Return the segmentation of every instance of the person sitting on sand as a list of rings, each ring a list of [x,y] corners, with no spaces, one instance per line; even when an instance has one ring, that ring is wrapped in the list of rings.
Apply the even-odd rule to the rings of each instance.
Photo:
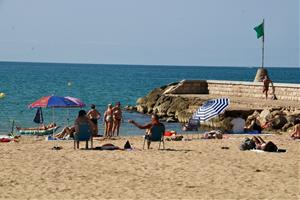
[[[240,114],[238,117],[233,119],[231,122],[232,126],[232,131],[231,129],[230,133],[239,134],[244,133],[245,121],[243,118],[242,119]]]
[[[246,127],[244,128],[246,132],[254,132],[261,133],[262,129],[262,126],[261,128],[259,120],[255,117],[256,118],[253,118],[248,126],[244,126]]]
[[[59,138],[60,139],[65,138],[69,138],[69,137],[73,138],[74,136],[75,130],[75,126],[69,126],[71,127],[66,127],[60,132],[54,135],[55,138]]]
[[[141,125],[137,123],[133,120],[128,120],[128,122],[132,124],[141,129],[147,129],[146,131],[146,135],[145,137],[150,139],[151,133],[152,135],[151,130],[153,126],[158,125],[163,126],[163,128],[165,127],[163,123],[160,122],[158,116],[156,114],[152,114],[151,118],[151,122],[147,124],[143,125]],[[149,149],[151,141],[148,140],[147,142],[148,148]]]
[[[292,133],[291,132],[291,137],[294,139],[300,139],[300,124],[296,124],[294,127],[294,129]]]
[[[253,136],[252,141],[254,141],[255,145],[255,147],[256,149],[265,151],[270,152],[277,152],[278,148],[272,141],[266,142],[259,136]]]

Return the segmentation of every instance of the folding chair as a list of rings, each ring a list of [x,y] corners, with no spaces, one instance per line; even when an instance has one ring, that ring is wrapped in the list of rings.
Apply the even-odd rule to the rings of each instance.
[[[146,139],[148,144],[147,147],[149,149],[151,141],[152,142],[159,142],[159,148],[157,149],[161,149],[160,148],[161,143],[163,143],[163,149],[165,149],[164,140],[164,136],[165,128],[163,124],[157,124],[159,125],[155,125],[151,128],[150,132],[151,130],[151,135],[145,135],[144,139],[143,148],[143,150],[145,145]]]
[[[90,139],[91,143],[91,148],[93,148],[93,138],[92,133],[90,129],[89,124],[83,124],[79,125],[79,132],[74,134],[74,149],[79,148],[79,142],[82,141],[86,141],[86,149],[88,149],[88,143]]]

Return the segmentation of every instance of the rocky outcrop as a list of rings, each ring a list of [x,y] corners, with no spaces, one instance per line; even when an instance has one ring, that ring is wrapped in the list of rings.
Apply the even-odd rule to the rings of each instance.
[[[188,121],[196,110],[207,100],[194,95],[182,95],[166,94],[170,91],[176,89],[176,82],[153,90],[144,97],[138,98],[136,102],[137,106],[127,107],[130,110],[135,110],[138,112],[145,114],[150,114],[154,113],[167,122],[179,122],[184,123]],[[231,127],[230,121],[235,117],[240,116],[246,120],[246,124],[249,124],[255,118],[259,121],[262,126],[268,124],[269,130],[276,130],[285,131],[300,122],[300,110],[293,110],[286,107],[282,107],[259,109],[252,109],[251,106],[247,109],[229,109],[224,113],[217,117],[201,124],[201,126],[214,127],[226,129],[230,129]]]

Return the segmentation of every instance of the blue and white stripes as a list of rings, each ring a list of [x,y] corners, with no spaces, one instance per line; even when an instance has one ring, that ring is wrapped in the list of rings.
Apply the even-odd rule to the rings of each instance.
[[[227,98],[218,98],[220,99],[215,99],[209,100],[202,105],[194,114],[192,118],[195,119],[200,120],[198,121],[203,122],[215,117],[222,113],[228,107],[230,103],[230,100]]]

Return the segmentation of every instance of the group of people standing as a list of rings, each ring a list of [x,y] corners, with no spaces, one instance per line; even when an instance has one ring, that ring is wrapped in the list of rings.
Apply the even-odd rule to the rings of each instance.
[[[93,134],[93,136],[98,136],[98,122],[101,118],[101,113],[97,110],[95,105],[93,103],[90,110],[86,113],[86,111],[82,110],[80,110],[77,118],[75,121],[74,125],[70,127],[65,127],[61,132],[56,134],[55,137],[58,138],[73,137],[73,136],[76,131],[76,125],[78,125],[82,123],[88,123]],[[107,137],[119,136],[120,129],[121,123],[123,119],[122,113],[121,106],[120,102],[117,102],[114,107],[112,104],[108,104],[108,106],[105,112],[104,113],[103,121],[104,129],[104,136]]]
[[[105,110],[103,119],[104,125],[104,136],[106,137],[119,136],[119,134],[122,118],[123,120],[121,106],[120,102],[117,102],[114,107],[112,104],[108,104],[106,111]],[[88,111],[87,116],[93,123],[95,128],[94,129],[94,135],[98,135],[98,121],[101,117],[101,113],[97,110],[95,105],[93,103],[91,106],[91,110]]]

